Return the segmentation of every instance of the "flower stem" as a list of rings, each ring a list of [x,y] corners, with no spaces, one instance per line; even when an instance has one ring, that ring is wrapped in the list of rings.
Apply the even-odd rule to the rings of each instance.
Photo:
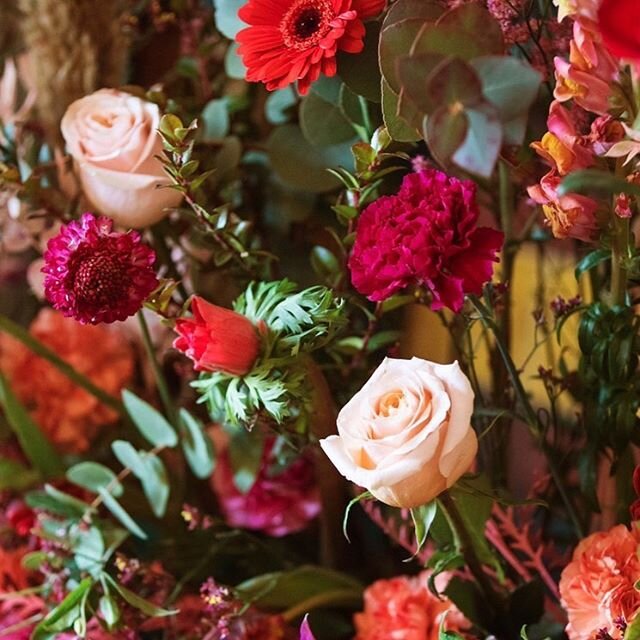
[[[7,333],[27,347],[31,351],[49,362],[74,383],[92,395],[105,405],[114,410],[121,415],[125,415],[124,407],[118,399],[94,384],[90,379],[79,372],[72,366],[41,342],[35,338],[25,329],[0,313],[0,331]]]
[[[504,599],[494,588],[489,578],[485,572],[473,546],[473,542],[461,513],[458,509],[454,499],[449,492],[445,491],[439,497],[441,504],[444,508],[451,526],[454,537],[459,544],[460,550],[470,571],[482,590],[496,617],[501,620],[505,613],[504,608]]]
[[[142,309],[137,314],[141,330],[143,341],[147,355],[151,364],[160,397],[169,421],[174,424],[176,423],[177,413],[173,403],[165,377],[158,362],[147,322]]]
[[[613,226],[614,230],[612,241],[612,264],[611,287],[611,299],[612,305],[624,305],[626,297],[627,283],[628,274],[626,264],[629,247],[629,220],[620,218],[614,214]]]
[[[514,363],[508,351],[501,338],[499,329],[491,317],[488,310],[476,296],[469,296],[470,301],[478,313],[484,326],[492,331],[498,348],[519,402],[522,407],[527,422],[547,460],[549,470],[572,523],[578,538],[584,537],[583,528],[574,506],[563,483],[560,472],[549,448],[544,440],[537,415],[528,397]]]
[[[362,599],[362,594],[353,590],[342,589],[320,593],[305,600],[284,611],[281,615],[285,622],[290,623],[309,612],[320,607],[336,606],[351,607],[356,607],[361,605]]]

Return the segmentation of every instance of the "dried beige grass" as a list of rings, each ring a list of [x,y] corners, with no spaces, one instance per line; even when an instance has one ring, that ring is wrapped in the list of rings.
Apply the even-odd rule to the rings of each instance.
[[[37,89],[37,105],[39,120],[45,128],[51,143],[60,142],[59,123],[70,102],[103,87],[116,86],[123,83],[129,42],[126,31],[125,8],[121,0],[17,0],[22,14],[21,22],[23,38],[30,58],[34,84]]]

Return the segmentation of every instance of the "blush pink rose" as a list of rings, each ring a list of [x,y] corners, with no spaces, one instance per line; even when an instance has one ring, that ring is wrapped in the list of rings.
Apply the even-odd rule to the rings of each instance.
[[[379,580],[366,589],[364,596],[364,611],[353,616],[356,629],[355,640],[438,640],[440,624],[446,614],[445,630],[460,632],[470,627],[469,623],[451,601],[444,596],[439,600],[428,588],[429,571],[425,571],[414,577],[397,577],[387,580]],[[436,585],[439,591],[446,587],[450,574],[443,573],[436,577]]]
[[[182,318],[177,320],[175,330],[179,336],[172,345],[192,360],[196,371],[222,371],[232,375],[242,376],[251,370],[258,356],[260,348],[260,340],[255,327],[248,318],[231,310],[211,304],[198,296],[194,296],[191,303],[193,318]]]
[[[590,535],[579,543],[568,566],[563,571],[559,585],[560,595],[569,620],[566,630],[570,640],[592,640],[597,632],[604,629],[616,640],[622,637],[621,622],[630,623],[640,610],[640,592],[633,587],[640,577],[640,529],[634,523],[630,531],[625,525],[614,526],[611,530]]]
[[[61,130],[84,192],[93,208],[124,226],[136,228],[148,226],[162,219],[170,208],[175,207],[180,203],[182,195],[166,186],[172,183],[156,156],[162,154],[162,144],[158,129],[161,115],[158,106],[127,93],[111,89],[103,89],[72,103],[62,119]]]
[[[450,487],[471,467],[477,451],[477,439],[471,424],[474,395],[469,381],[457,363],[442,365],[416,358],[410,360],[386,358],[365,385],[341,410],[337,420],[338,433],[320,441],[322,448],[341,474],[354,483],[369,490],[378,500],[392,506],[410,508],[425,504]]]

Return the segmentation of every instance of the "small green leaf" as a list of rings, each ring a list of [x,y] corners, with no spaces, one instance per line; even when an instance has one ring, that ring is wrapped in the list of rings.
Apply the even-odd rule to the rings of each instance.
[[[197,420],[185,409],[180,409],[180,423],[181,443],[185,457],[191,469],[196,477],[203,479],[210,477],[215,467],[215,453],[212,441],[205,431],[201,423]]]
[[[105,544],[101,533],[99,529],[93,526],[85,529],[77,526],[75,526],[71,532],[71,549],[73,553],[76,564],[81,571],[87,571],[93,578],[97,579],[102,571],[104,563],[103,557],[105,550]]]
[[[88,577],[82,580],[78,586],[66,596],[60,604],[47,614],[43,621],[36,627],[36,632],[41,631],[45,632],[51,629],[64,617],[76,608],[93,586],[93,579]]]
[[[245,4],[245,0],[214,0],[215,12],[214,16],[217,29],[223,35],[230,40],[234,40],[238,32],[243,28],[247,26],[238,16],[238,10]]]
[[[108,594],[101,596],[99,603],[99,612],[107,625],[110,629],[116,625],[120,618],[120,611],[116,601]]]
[[[88,509],[89,511],[89,505],[52,487],[49,485],[45,485],[45,490],[32,492],[28,493],[25,498],[27,505],[35,509],[40,509],[59,516],[73,518],[81,518]]]
[[[265,115],[268,121],[272,124],[277,125],[286,123],[291,119],[289,112],[296,104],[298,99],[292,87],[288,87],[270,93],[265,103]]]
[[[614,174],[595,169],[586,169],[573,172],[564,178],[558,189],[559,196],[565,195],[569,193],[586,194],[594,193],[599,194],[616,194],[623,193],[631,195],[640,196],[640,185],[628,182],[623,178],[614,175]]]
[[[488,178],[492,175],[502,144],[502,129],[494,107],[488,105],[466,109],[468,124],[467,134],[463,143],[452,156],[452,161],[462,168],[481,177]]]
[[[55,449],[46,438],[41,430],[31,418],[25,408],[14,394],[6,378],[0,373],[0,402],[4,407],[7,420],[13,431],[16,435],[23,451],[34,467],[45,477],[54,477],[62,475],[64,471],[64,466]]]
[[[264,441],[256,436],[259,434],[250,434],[244,429],[238,429],[231,436],[228,449],[232,468],[234,473],[234,483],[240,492],[246,494],[254,484],[261,465],[264,446]]]
[[[129,604],[140,611],[147,616],[152,617],[166,617],[176,615],[179,610],[171,610],[160,607],[139,596],[118,583],[108,574],[103,574],[105,578],[117,593]]]
[[[128,390],[124,390],[122,396],[125,407],[130,416],[141,433],[150,443],[156,447],[167,447],[171,448],[176,446],[178,442],[177,436],[174,430],[164,417],[150,405]]]
[[[121,523],[126,528],[135,536],[142,539],[147,539],[147,535],[117,501],[106,489],[103,488],[99,490],[99,495],[101,496],[105,506]]]
[[[599,264],[611,258],[611,251],[607,249],[599,249],[591,252],[584,256],[578,263],[575,269],[575,276],[576,280],[579,280],[582,274],[592,269]]]
[[[352,507],[357,504],[362,500],[366,500],[373,497],[369,491],[365,491],[354,498],[350,501],[346,507],[343,519],[343,534],[349,543],[350,541],[347,530],[348,520]]]
[[[202,112],[201,117],[203,125],[201,129],[202,135],[202,139],[206,142],[219,141],[225,137],[229,131],[230,121],[227,100],[223,98],[210,100],[205,106]]]
[[[413,559],[421,550],[425,543],[430,529],[436,515],[437,509],[437,503],[435,500],[423,506],[411,509],[410,511],[415,530],[416,544],[416,550],[413,556],[409,560]]]
[[[123,492],[123,488],[113,471],[101,464],[93,462],[82,462],[73,466],[67,471],[66,476],[69,481],[77,485],[96,493],[100,492],[108,487],[112,494],[117,497],[121,496]]]

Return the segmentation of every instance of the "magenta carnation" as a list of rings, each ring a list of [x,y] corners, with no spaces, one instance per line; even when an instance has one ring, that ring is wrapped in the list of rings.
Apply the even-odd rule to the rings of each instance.
[[[431,167],[406,176],[397,195],[381,197],[365,209],[358,222],[355,241],[349,262],[354,287],[373,301],[382,301],[411,285],[425,287],[432,295],[431,308],[435,310],[447,307],[457,312],[461,309],[465,294],[481,294],[483,285],[492,278],[493,263],[498,261],[497,253],[502,246],[503,234],[495,229],[476,226],[479,214],[476,198],[476,185],[472,182],[451,177]]]
[[[153,268],[156,253],[142,242],[140,234],[134,231],[125,233],[113,231],[113,220],[105,217],[96,217],[86,212],[80,219],[63,226],[58,235],[49,241],[44,256],[45,264],[42,270],[46,275],[44,283],[46,299],[65,316],[71,317],[84,324],[108,323],[124,320],[138,311],[147,297],[159,284]]]
[[[212,477],[212,484],[227,522],[230,526],[262,531],[271,536],[278,537],[301,531],[321,510],[320,496],[311,462],[302,456],[282,471],[273,474],[273,447],[276,439],[270,438],[265,444],[260,469],[253,485],[247,493],[241,493],[234,484],[232,467],[229,452],[217,445],[218,457],[215,471]]]

